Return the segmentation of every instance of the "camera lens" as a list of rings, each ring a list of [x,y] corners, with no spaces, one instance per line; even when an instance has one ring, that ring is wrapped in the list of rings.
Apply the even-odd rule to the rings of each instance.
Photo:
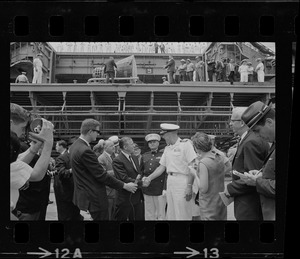
[[[30,125],[30,130],[33,132],[38,133],[40,132],[42,128],[43,122],[41,118],[37,118],[33,120]]]

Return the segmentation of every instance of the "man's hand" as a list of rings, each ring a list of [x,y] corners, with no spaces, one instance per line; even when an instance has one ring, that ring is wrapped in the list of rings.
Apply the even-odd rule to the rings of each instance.
[[[255,186],[256,184],[256,179],[262,176],[262,173],[260,171],[256,170],[250,170],[249,172],[245,172],[244,175],[248,177],[247,178],[243,180],[245,184],[251,186]]]
[[[192,185],[190,184],[188,184],[185,190],[185,195],[186,201],[190,201],[192,197]]]
[[[135,183],[129,182],[131,183],[124,183],[124,184],[123,188],[128,191],[132,193],[136,193],[135,192],[137,189],[137,184]]]
[[[53,129],[54,125],[50,122],[42,118],[43,123],[41,131],[38,133],[29,132],[29,134],[30,138],[36,141],[43,142],[49,144],[53,144]]]
[[[141,186],[145,187],[148,187],[149,186],[151,182],[148,178],[149,177],[143,177],[142,180],[143,185]]]

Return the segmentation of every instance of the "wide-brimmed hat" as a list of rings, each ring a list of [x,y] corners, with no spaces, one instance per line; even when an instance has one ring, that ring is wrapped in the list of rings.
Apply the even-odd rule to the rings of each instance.
[[[183,59],[179,60],[182,62],[187,62]]]
[[[190,58],[189,60],[188,58],[187,61],[191,62]]]
[[[118,146],[119,144],[119,137],[115,135],[108,138],[108,139],[112,141],[113,141],[114,145],[114,146]]]
[[[152,133],[147,135],[146,134],[145,139],[147,142],[155,140],[158,141],[162,140],[161,139],[160,135],[159,135],[155,133]]]
[[[177,125],[175,124],[164,123],[160,124],[160,128],[163,130],[158,134],[162,135],[168,132],[175,131],[179,129],[180,127]]]
[[[258,101],[256,102],[251,104],[244,112],[241,117],[241,118],[250,129],[270,111],[271,107],[272,106],[269,106],[260,101]]]

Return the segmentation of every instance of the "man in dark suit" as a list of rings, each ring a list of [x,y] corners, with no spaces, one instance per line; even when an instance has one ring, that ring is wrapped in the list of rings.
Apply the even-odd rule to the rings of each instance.
[[[169,59],[167,63],[164,68],[167,69],[169,83],[172,84],[174,83],[174,78],[173,76],[175,72],[175,60],[174,60],[172,55],[169,55]]]
[[[118,190],[125,189],[124,192],[135,192],[137,188],[137,184],[133,183],[125,183],[108,174],[99,163],[96,155],[91,148],[89,143],[96,140],[97,137],[100,132],[100,123],[93,119],[85,119],[82,123],[80,131],[81,133],[80,137],[70,146],[70,159],[74,181],[74,195],[73,200],[75,205],[80,206],[82,203],[82,199],[88,198],[89,202],[89,211],[93,220],[108,220],[108,200],[105,185]]]
[[[117,66],[115,62],[113,57],[111,57],[113,56],[109,57],[109,59],[105,64],[104,72],[106,75],[106,83],[109,83],[109,80],[111,77],[112,83],[114,83],[115,71],[114,66],[117,70]]]
[[[240,136],[240,140],[232,164],[232,169],[237,171],[243,174],[252,170],[261,170],[263,163],[268,154],[269,148],[269,144],[258,136],[252,131],[248,127],[241,118],[242,114],[246,109],[246,107],[237,107],[233,109],[230,124],[234,132]],[[228,184],[225,193],[229,196],[234,197],[234,215],[237,220],[262,220],[262,214],[259,196],[255,188],[256,187],[246,185],[240,178],[240,177],[233,174],[232,178],[233,178],[232,182]]]
[[[58,140],[56,144],[56,151],[61,154],[56,158],[55,168],[57,173],[54,176],[54,185],[53,185],[55,197],[57,208],[58,220],[61,221],[79,220],[83,220],[83,218],[80,214],[80,211],[78,207],[74,205],[72,201],[73,199],[74,186],[74,182],[72,174],[72,169],[70,165],[70,159],[66,141],[62,140]]]
[[[267,141],[272,144],[268,155],[264,162],[263,168],[261,172],[254,170],[246,174],[248,179],[244,180],[247,185],[254,186],[259,194],[262,208],[263,216],[263,220],[275,220],[276,218],[275,193],[276,195],[276,182],[275,171],[276,167],[275,146],[275,109],[272,108],[272,103],[268,106],[263,103],[259,101],[250,105],[247,110],[243,113],[242,118],[249,127]]]
[[[126,183],[131,183],[136,181],[141,188],[142,184],[141,181],[137,179],[139,174],[142,180],[142,172],[140,167],[138,161],[137,157],[133,155],[134,151],[134,143],[132,139],[128,137],[124,137],[120,140],[119,144],[121,151],[117,157],[113,161],[113,168],[116,178],[117,178]],[[144,201],[143,194],[140,188],[133,194],[127,192],[123,190],[118,190],[116,200],[115,219],[123,221],[130,220],[144,220]]]

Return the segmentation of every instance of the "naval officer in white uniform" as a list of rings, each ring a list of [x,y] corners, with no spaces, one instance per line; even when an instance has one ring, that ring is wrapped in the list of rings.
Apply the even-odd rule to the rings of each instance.
[[[167,220],[192,220],[192,201],[192,188],[194,177],[190,172],[189,167],[197,156],[190,141],[179,138],[178,133],[179,125],[163,123],[160,126],[162,130],[160,134],[166,141],[167,145],[160,160],[160,166],[151,174],[147,177],[142,178],[145,186],[149,185],[151,181],[160,175],[166,170],[168,175],[167,180]]]

